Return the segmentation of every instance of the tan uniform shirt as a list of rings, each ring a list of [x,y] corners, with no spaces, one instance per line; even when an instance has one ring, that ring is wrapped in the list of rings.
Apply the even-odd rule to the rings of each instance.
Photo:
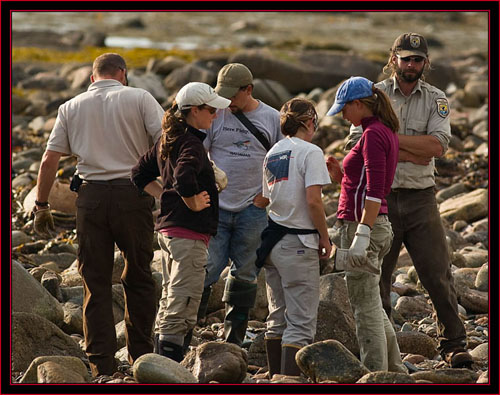
[[[437,138],[443,147],[443,155],[447,150],[451,134],[448,102],[444,93],[437,88],[425,82],[419,80],[411,94],[407,98],[400,90],[396,78],[394,77],[378,83],[375,86],[385,92],[389,97],[394,110],[400,122],[399,134],[412,135],[431,135]],[[392,188],[424,189],[435,185],[435,165],[434,157],[427,166],[419,165],[409,162],[398,162]],[[346,147],[352,147],[362,134],[362,128],[352,126],[350,133],[349,140]]]
[[[47,149],[65,154],[73,154],[77,156],[77,169],[81,178],[88,180],[107,180],[119,178],[129,178],[131,170],[138,160],[161,135],[161,122],[164,110],[149,92],[139,88],[126,87],[116,80],[99,80],[90,85],[87,91],[68,101],[59,107],[57,118],[47,144]]]

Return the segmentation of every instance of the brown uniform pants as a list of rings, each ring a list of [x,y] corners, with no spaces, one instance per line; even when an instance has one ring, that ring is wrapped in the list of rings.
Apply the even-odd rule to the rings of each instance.
[[[153,346],[151,334],[156,311],[155,287],[151,272],[150,265],[153,255],[152,245],[153,239],[152,197],[143,195],[131,184],[127,185],[125,179],[120,182],[105,184],[84,183],[79,189],[77,201],[77,224],[79,271],[83,279],[84,289],[83,321],[86,350],[93,375],[112,375],[116,370],[115,354],[117,347],[114,319],[112,309],[112,277],[115,243],[124,255],[125,265],[121,278],[125,294],[125,307],[126,341],[131,363],[141,355],[153,351]]]
[[[422,190],[414,189],[403,189],[393,190],[387,197],[389,216],[393,231],[394,237],[391,249],[384,259],[382,267],[380,286],[381,295],[384,308],[389,315],[391,310],[390,295],[392,283],[392,274],[396,266],[401,246],[404,243],[422,284],[428,292],[433,304],[438,320],[438,334],[440,342],[439,350],[442,354],[465,346],[466,332],[458,313],[457,299],[450,267],[450,261],[447,244],[443,227],[435,198],[433,187]]]

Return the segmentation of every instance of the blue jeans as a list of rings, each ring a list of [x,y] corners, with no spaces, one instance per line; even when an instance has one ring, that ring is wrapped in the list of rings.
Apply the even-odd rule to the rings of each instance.
[[[250,282],[255,282],[259,271],[255,265],[256,257],[256,251],[261,242],[261,233],[267,225],[267,214],[265,209],[259,208],[252,204],[240,212],[230,212],[219,208],[219,222],[216,236],[211,238],[209,243],[207,269],[204,286],[207,287],[218,281],[220,275],[231,259],[231,265],[230,274],[237,279]]]

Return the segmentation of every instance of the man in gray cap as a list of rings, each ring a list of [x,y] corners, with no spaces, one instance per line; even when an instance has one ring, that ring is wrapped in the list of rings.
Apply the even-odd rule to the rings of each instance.
[[[219,194],[219,223],[216,236],[210,240],[208,262],[203,295],[198,315],[202,319],[205,315],[212,284],[219,279],[221,273],[231,259],[231,267],[226,282],[223,300],[226,304],[224,331],[225,341],[242,346],[248,322],[249,311],[254,305],[257,289],[256,251],[260,244],[260,236],[267,223],[266,207],[269,201],[262,196],[262,168],[264,159],[268,149],[283,137],[280,130],[280,119],[278,111],[253,97],[253,75],[244,64],[232,63],[224,66],[219,73],[215,90],[218,94],[231,100],[229,108],[218,111],[217,116],[207,134],[204,144],[215,164],[226,173],[228,181],[227,187]],[[245,125],[240,119],[242,113],[258,131],[251,132],[252,126]]]
[[[466,345],[466,331],[458,313],[457,299],[450,268],[450,262],[445,234],[435,198],[435,171],[434,158],[442,156],[447,150],[451,134],[450,130],[449,105],[445,94],[437,88],[425,82],[421,77],[430,66],[426,39],[417,33],[404,33],[396,39],[390,51],[390,56],[383,71],[391,77],[375,85],[389,96],[400,122],[399,139],[399,159],[391,191],[387,198],[389,219],[392,225],[394,237],[390,252],[384,258],[380,282],[380,288],[383,305],[389,317],[391,312],[390,294],[392,283],[392,274],[396,266],[400,250],[403,243],[409,253],[420,280],[432,299],[438,322],[439,350],[443,359],[452,367],[470,367],[474,361],[465,349]],[[352,127],[346,149],[350,149],[355,145],[362,133],[361,127]]]

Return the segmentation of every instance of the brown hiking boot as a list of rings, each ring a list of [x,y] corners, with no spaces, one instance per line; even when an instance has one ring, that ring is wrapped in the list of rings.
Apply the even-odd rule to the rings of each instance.
[[[466,368],[470,369],[474,362],[471,356],[466,350],[462,349],[458,349],[451,352],[446,353],[443,359],[448,363],[451,368]]]

